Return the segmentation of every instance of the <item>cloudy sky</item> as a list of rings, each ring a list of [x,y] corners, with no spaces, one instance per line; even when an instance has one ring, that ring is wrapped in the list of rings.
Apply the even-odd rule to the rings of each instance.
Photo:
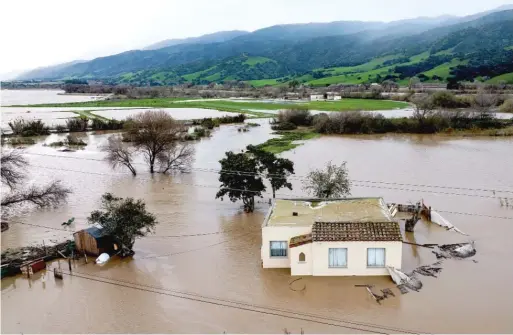
[[[338,21],[343,20],[390,21],[421,16],[437,16],[446,14],[462,16],[487,10],[513,2],[504,0],[432,0],[428,1],[406,0],[367,0],[363,1],[345,0],[264,0],[254,1],[238,0],[89,0],[80,2],[67,0],[0,0],[2,31],[1,35],[0,74],[18,71],[80,59],[90,59],[142,47],[164,39],[190,37],[223,30],[253,30],[277,24]]]

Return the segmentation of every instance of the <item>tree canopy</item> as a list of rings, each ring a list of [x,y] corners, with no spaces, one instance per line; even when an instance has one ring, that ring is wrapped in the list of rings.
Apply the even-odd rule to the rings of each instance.
[[[337,166],[330,161],[327,164],[325,169],[316,169],[309,172],[306,179],[303,189],[317,198],[333,198],[344,197],[350,194],[351,182],[348,176],[348,171],[345,162]]]
[[[142,237],[154,231],[157,221],[155,215],[147,211],[145,204],[141,199],[135,200],[132,198],[125,198],[116,197],[110,193],[106,193],[102,195],[101,203],[101,209],[93,211],[88,218],[89,224],[99,224],[121,244],[121,251],[123,256],[133,253],[132,249],[137,237]]]
[[[286,178],[294,173],[293,162],[287,159],[279,158],[274,154],[266,151],[256,146],[249,145],[246,152],[236,153],[230,152],[226,152],[226,157],[220,160],[221,168],[219,180],[222,184],[215,198],[223,198],[226,194],[233,203],[242,199],[245,212],[253,212],[255,204],[254,197],[262,197],[262,192],[265,192],[266,188],[262,179],[267,178],[271,186],[274,198],[278,188],[286,187],[292,190],[292,185]]]

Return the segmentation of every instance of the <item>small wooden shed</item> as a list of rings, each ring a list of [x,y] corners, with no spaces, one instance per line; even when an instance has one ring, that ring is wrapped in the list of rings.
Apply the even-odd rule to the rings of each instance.
[[[114,239],[109,235],[105,231],[103,228],[95,227],[91,227],[74,233],[74,239],[76,248],[79,252],[88,254],[89,255],[98,256],[102,253],[107,253],[111,254],[118,247],[115,247]]]

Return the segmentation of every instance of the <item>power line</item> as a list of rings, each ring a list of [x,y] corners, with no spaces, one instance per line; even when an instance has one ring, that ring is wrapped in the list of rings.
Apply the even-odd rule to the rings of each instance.
[[[381,186],[364,185],[358,184],[354,184],[355,186],[360,187],[374,188],[383,189],[398,190],[410,192],[415,192],[435,194],[439,194],[459,196],[476,197],[481,198],[496,199],[500,199],[500,197],[488,196],[472,194],[468,194],[447,192],[442,192],[422,190],[409,189],[401,188],[396,188]],[[61,168],[57,168],[35,165],[30,166],[46,169],[73,172],[79,173],[99,175],[106,176],[122,176],[127,175],[122,173],[112,174],[101,173],[97,172],[74,170]],[[192,184],[188,183],[178,182],[172,182],[172,183],[198,187],[219,188],[219,186],[211,185]],[[266,192],[254,191],[245,189],[241,189],[222,187],[222,189],[234,191],[249,192],[257,193],[272,194],[271,192]],[[298,197],[294,194],[275,193],[278,195],[290,197]],[[151,180],[151,179],[139,177],[140,179],[147,180]]]
[[[351,179],[352,182],[361,183],[381,184],[390,185],[406,186],[430,188],[438,188],[445,189],[462,190],[478,192],[503,193],[513,193],[513,190],[508,190],[484,188],[474,188],[436,185],[420,184],[414,184],[382,181],[364,180]],[[265,177],[285,178],[284,176],[279,174],[268,174],[257,172],[250,172],[234,170],[226,170],[203,168],[190,168],[191,171],[206,172],[220,174],[226,174],[243,175],[254,176],[259,175]],[[105,162],[104,159],[77,157],[50,154],[30,153],[24,153],[29,155],[53,157],[59,158]],[[290,179],[302,180],[307,177],[304,175],[291,175],[286,177]],[[147,166],[143,163],[131,163],[135,165]]]
[[[45,169],[64,171],[80,173],[96,175],[109,176],[116,176],[127,175],[125,174],[108,174],[96,172],[86,171],[72,170],[68,169],[56,168],[41,166],[32,165],[32,166]],[[218,186],[212,185],[195,184],[179,182],[170,182],[176,184],[180,184],[189,186],[211,188],[219,188]],[[222,188],[228,190],[249,192],[262,193],[272,195],[272,192],[261,192],[243,189],[227,188]],[[294,198],[298,198],[296,194],[292,194],[276,193],[276,195]],[[465,213],[464,215],[472,215],[481,216],[481,214]],[[144,178],[140,177],[140,179],[146,180],[150,180],[152,179]],[[411,192],[417,192],[415,189]],[[431,192],[436,194],[438,192]],[[365,185],[361,187],[366,187]],[[496,218],[501,218],[500,216]],[[442,210],[439,211],[442,212]],[[508,219],[510,218],[505,218]]]
[[[292,314],[304,317],[311,317],[334,322],[345,323],[358,326],[363,326],[371,328],[376,328],[380,330],[398,331],[408,333],[430,333],[428,332],[415,331],[396,327],[390,327],[383,325],[339,319],[332,318],[321,315],[301,312],[268,306],[246,303],[246,302],[229,299],[224,299],[216,297],[211,297],[195,293],[169,289],[149,285],[145,285],[128,281],[99,276],[95,275],[95,278],[100,278],[115,282],[110,284],[122,283],[130,285],[140,286],[151,289],[169,292],[182,295],[189,296],[228,303],[255,308]],[[73,276],[77,273],[83,275],[83,279],[89,279],[94,280],[89,274],[78,272],[74,272],[70,274],[64,273],[67,275]],[[189,297],[177,297],[186,299]],[[373,332],[369,330],[363,330],[369,332]],[[338,326],[342,328],[346,326]]]

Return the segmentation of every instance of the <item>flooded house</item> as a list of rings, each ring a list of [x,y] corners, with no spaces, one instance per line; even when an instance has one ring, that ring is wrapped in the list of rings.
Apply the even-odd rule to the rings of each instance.
[[[103,253],[107,253],[110,254],[118,249],[118,248],[114,241],[114,238],[110,235],[101,227],[94,226],[89,228],[78,231],[73,234],[76,248],[79,252],[94,256],[98,256]]]
[[[262,225],[262,237],[261,256],[263,268],[291,268],[291,275],[336,276],[365,276],[388,275],[387,265],[401,269],[402,257],[402,237],[399,224],[393,220],[390,211],[382,198],[347,198],[326,200],[316,199],[276,199]]]

